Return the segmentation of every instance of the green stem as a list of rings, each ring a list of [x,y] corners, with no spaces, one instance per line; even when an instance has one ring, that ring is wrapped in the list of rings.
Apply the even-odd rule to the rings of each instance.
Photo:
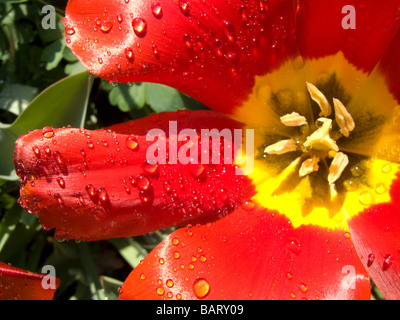
[[[104,290],[101,285],[100,281],[89,247],[87,243],[83,242],[78,245],[79,255],[87,278],[89,283],[90,290],[94,299],[99,300],[105,300]]]

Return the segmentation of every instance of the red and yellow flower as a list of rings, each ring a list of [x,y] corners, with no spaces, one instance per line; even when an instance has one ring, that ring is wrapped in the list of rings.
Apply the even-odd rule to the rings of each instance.
[[[379,5],[375,1],[259,0],[204,1],[176,0],[109,1],[69,0],[64,21],[68,45],[88,70],[106,80],[122,82],[157,82],[174,87],[200,101],[214,110],[154,114],[146,118],[95,131],[68,128],[36,130],[18,140],[15,155],[16,170],[22,179],[20,203],[29,211],[38,215],[44,228],[55,228],[57,238],[92,240],[136,235],[171,226],[183,226],[165,239],[131,273],[121,289],[120,299],[365,299],[370,297],[370,276],[387,299],[400,299],[400,134],[400,66],[397,61],[400,54],[400,1],[391,0]],[[146,161],[146,150],[153,143],[146,140],[146,133],[155,127],[167,131],[170,121],[177,121],[179,129],[190,128],[200,133],[201,129],[252,129],[255,134],[254,170],[246,176],[236,172],[250,156],[241,145],[220,146],[221,155],[227,146],[236,152],[233,164],[151,164]],[[350,5],[354,10],[355,28],[344,28],[345,8]],[[179,139],[174,134],[164,137],[167,142]]]

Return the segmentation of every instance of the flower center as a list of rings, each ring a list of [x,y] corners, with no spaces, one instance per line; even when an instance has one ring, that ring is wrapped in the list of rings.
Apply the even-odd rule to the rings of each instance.
[[[340,100],[333,98],[334,116],[331,116],[332,112],[332,107],[325,95],[314,85],[307,82],[306,86],[312,100],[316,102],[320,109],[319,117],[314,124],[309,124],[306,118],[295,111],[280,117],[281,123],[287,127],[298,127],[301,134],[286,140],[282,140],[268,146],[264,149],[264,153],[269,154],[280,155],[300,150],[304,154],[297,160],[302,162],[298,173],[301,178],[319,170],[320,164],[329,168],[329,172],[327,177],[327,181],[330,187],[331,199],[335,198],[337,194],[335,183],[341,176],[343,172],[349,163],[348,156],[339,150],[336,140],[342,137],[348,138],[355,127],[354,119]],[[338,132],[331,132],[334,126],[338,128]]]

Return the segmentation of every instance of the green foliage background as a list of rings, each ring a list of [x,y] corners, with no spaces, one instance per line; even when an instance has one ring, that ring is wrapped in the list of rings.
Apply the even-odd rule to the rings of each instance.
[[[20,183],[14,171],[13,162],[14,144],[19,135],[28,133],[28,130],[37,129],[47,126],[68,126],[94,129],[145,116],[153,112],[170,111],[187,108],[200,109],[206,108],[196,101],[169,87],[148,83],[115,85],[92,76],[87,72],[65,44],[64,28],[61,20],[68,0],[59,0],[48,3],[42,0],[0,0],[0,146],[2,154],[0,161],[0,261],[12,264],[17,267],[40,273],[44,265],[53,265],[62,282],[54,297],[59,300],[114,299],[118,298],[118,289],[131,271],[171,230],[165,230],[138,237],[116,239],[94,242],[59,242],[54,239],[52,231],[43,231],[37,217],[24,211],[17,203]],[[48,4],[53,5],[57,12],[55,29],[42,29],[41,22],[43,18],[42,7]],[[373,299],[383,299],[377,289],[373,285]]]

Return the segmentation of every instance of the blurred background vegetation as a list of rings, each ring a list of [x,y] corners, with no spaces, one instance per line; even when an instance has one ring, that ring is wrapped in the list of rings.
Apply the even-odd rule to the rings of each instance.
[[[55,299],[65,300],[102,299],[117,299],[118,289],[130,272],[171,230],[165,230],[138,237],[125,238],[94,242],[55,241],[52,231],[43,231],[37,217],[24,211],[18,204],[20,182],[15,174],[13,166],[13,153],[15,140],[21,134],[27,134],[28,130],[42,128],[46,126],[82,126],[88,129],[95,129],[145,116],[153,112],[170,111],[187,108],[194,109],[203,109],[203,105],[173,89],[159,85],[146,83],[134,84],[112,84],[89,75],[77,59],[65,44],[64,27],[61,21],[68,0],[57,0],[49,2],[41,0],[24,0],[20,1],[0,0],[0,147],[3,155],[0,161],[0,261],[12,264],[17,267],[40,273],[44,265],[53,265],[61,282],[60,286],[55,295]],[[42,12],[42,7],[49,4],[56,9],[56,29],[43,29],[41,23],[46,14]],[[374,299],[383,299],[374,285],[372,290]],[[69,97],[63,94],[67,90],[71,93]],[[51,110],[65,110],[56,114]],[[62,101],[58,98],[64,96]]]

